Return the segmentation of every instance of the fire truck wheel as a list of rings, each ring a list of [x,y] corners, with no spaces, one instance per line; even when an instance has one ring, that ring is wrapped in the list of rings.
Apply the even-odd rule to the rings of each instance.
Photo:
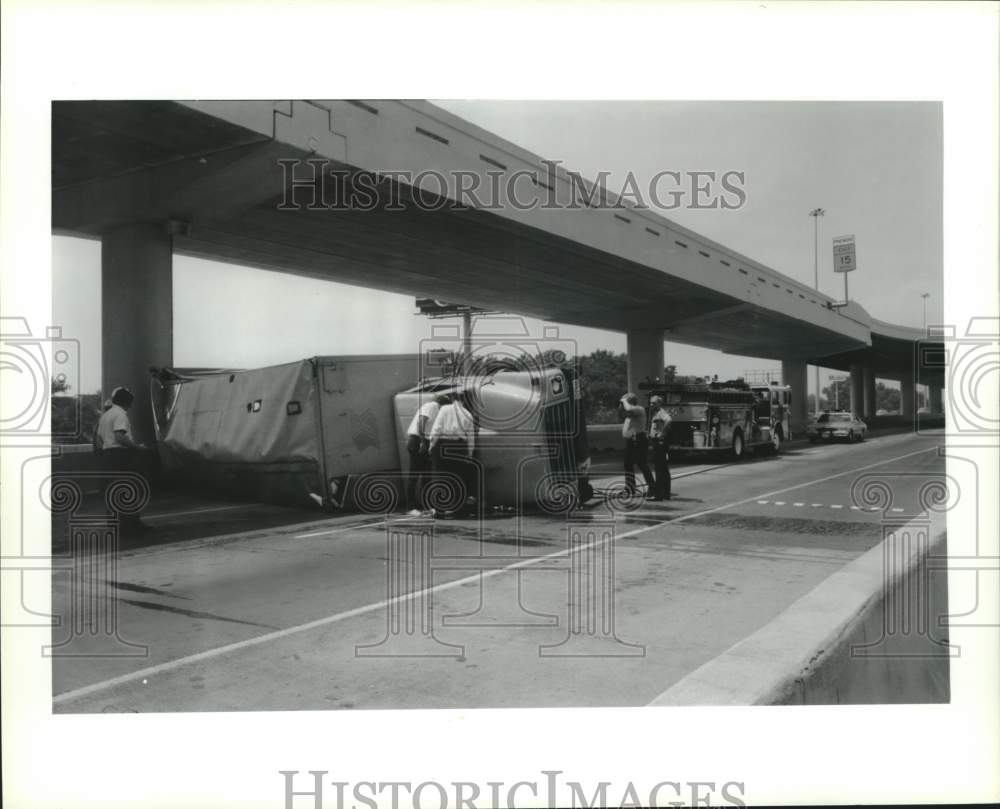
[[[745,453],[744,440],[742,431],[736,430],[733,435],[732,452],[736,460],[743,460]]]
[[[782,440],[782,434],[780,429],[772,431],[772,450],[774,454],[778,454],[780,452]]]

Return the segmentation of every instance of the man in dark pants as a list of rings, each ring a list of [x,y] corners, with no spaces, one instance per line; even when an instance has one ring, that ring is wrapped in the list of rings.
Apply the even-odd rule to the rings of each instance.
[[[440,516],[452,516],[463,508],[476,504],[476,472],[472,461],[475,429],[473,418],[456,393],[450,397],[448,403],[441,407],[431,429],[429,442],[432,464],[435,476],[443,480],[450,476],[456,477],[461,487],[464,502],[457,503],[456,509]]]
[[[655,481],[653,500],[669,500],[671,496],[671,479],[669,467],[668,440],[669,429],[671,418],[669,414],[662,406],[662,399],[658,396],[653,396],[650,401],[652,415],[650,433]]]
[[[407,502],[410,508],[408,516],[418,516],[422,515],[423,497],[423,488],[431,470],[431,463],[429,441],[431,430],[441,406],[448,404],[447,396],[439,395],[432,400],[424,403],[413,417],[407,432],[407,450],[409,457],[409,474],[407,482]]]
[[[647,460],[648,448],[648,438],[646,430],[646,412],[639,404],[637,395],[628,392],[621,398],[620,403],[624,416],[622,435],[625,440],[624,469],[626,490],[633,497],[636,493],[634,469],[637,465],[643,475],[648,492],[652,493],[654,484]]]

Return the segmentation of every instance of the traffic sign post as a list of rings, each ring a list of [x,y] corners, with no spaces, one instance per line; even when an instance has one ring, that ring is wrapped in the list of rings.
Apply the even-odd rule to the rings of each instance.
[[[833,238],[833,256],[834,272],[843,273],[845,289],[844,304],[848,303],[848,273],[857,269],[857,265],[855,239],[853,234]]]
[[[486,314],[487,310],[477,307],[464,304],[458,304],[431,298],[416,298],[415,303],[418,309],[418,314],[426,315],[433,318],[461,316],[463,321],[463,351],[468,355],[471,351],[471,321],[474,314]]]

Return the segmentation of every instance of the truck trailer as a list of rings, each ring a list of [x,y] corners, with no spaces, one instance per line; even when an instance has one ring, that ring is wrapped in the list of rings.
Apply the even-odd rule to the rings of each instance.
[[[348,479],[368,473],[399,469],[391,396],[411,384],[419,366],[417,355],[366,355],[362,356],[319,356],[286,364],[257,369],[198,372],[158,371],[154,378],[153,411],[163,472],[184,482],[261,501],[293,505],[319,504],[343,508]]]

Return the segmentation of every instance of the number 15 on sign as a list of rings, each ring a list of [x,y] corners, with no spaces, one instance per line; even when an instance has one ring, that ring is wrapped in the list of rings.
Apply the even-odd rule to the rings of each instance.
[[[833,246],[834,272],[849,272],[857,269],[855,240],[853,234],[845,236],[838,237],[833,240]]]
[[[833,271],[844,274],[845,292],[844,300],[846,305],[848,300],[847,285],[848,273],[857,269],[856,250],[854,234],[833,238]]]

